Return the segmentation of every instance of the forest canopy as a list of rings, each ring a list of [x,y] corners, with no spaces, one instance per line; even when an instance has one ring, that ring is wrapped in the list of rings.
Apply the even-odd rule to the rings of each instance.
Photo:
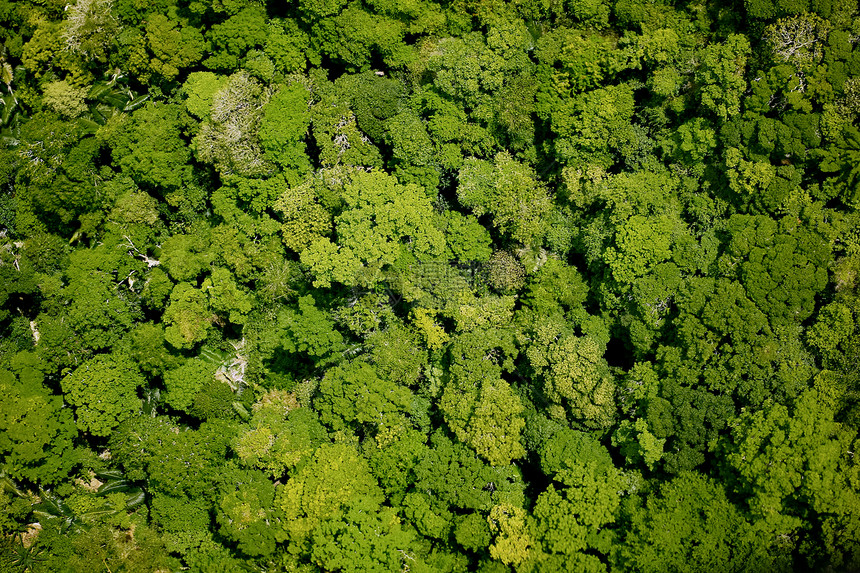
[[[846,572],[860,569],[860,309],[860,14],[856,0],[75,0],[0,0],[0,570],[14,572],[390,572]]]

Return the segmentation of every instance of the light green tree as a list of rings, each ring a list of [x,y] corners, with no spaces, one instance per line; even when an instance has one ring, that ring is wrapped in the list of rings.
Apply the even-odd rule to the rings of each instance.
[[[309,552],[312,536],[326,519],[334,516],[343,509],[356,505],[376,507],[383,501],[384,495],[370,472],[366,461],[348,444],[336,443],[321,445],[306,464],[284,484],[277,486],[274,504],[275,534],[278,541],[289,541],[298,552]]]
[[[115,355],[100,355],[82,364],[62,380],[61,384],[64,392],[65,398],[75,409],[76,422],[79,429],[97,436],[108,436],[120,423],[138,413],[141,407],[141,401],[137,394],[138,387],[144,386],[145,382],[136,365],[126,357]]]
[[[175,13],[170,16],[156,13],[148,16],[145,27],[147,43],[152,56],[150,63],[150,69],[168,81],[176,78],[184,68],[188,68],[199,62],[203,55],[206,47],[203,37],[198,29],[181,22]]]
[[[71,410],[62,406],[62,398],[51,393],[43,384],[42,364],[31,353],[20,353],[13,360],[13,367],[18,371],[17,375],[9,370],[0,370],[0,390],[4,395],[3,406],[0,410],[0,453],[2,457],[2,470],[6,475],[19,480],[23,479],[49,486],[67,475],[73,460],[69,455],[77,432]]]
[[[165,332],[165,340],[175,347],[181,349],[189,349],[207,338],[212,327],[211,320],[212,314],[208,307],[205,293],[185,282],[176,285],[171,292],[169,304],[163,315],[163,321],[167,326]]]
[[[473,158],[467,159],[458,174],[457,196],[462,205],[471,209],[476,216],[492,214],[494,226],[516,241],[529,245],[540,245],[547,230],[548,217],[552,207],[551,199],[546,189],[537,179],[535,172],[529,165],[519,162],[506,152],[501,152],[490,162]]]
[[[315,286],[328,286],[334,281],[350,286],[374,284],[379,279],[384,268],[404,260],[439,257],[445,252],[444,235],[433,224],[433,211],[430,200],[421,188],[415,185],[400,185],[394,177],[378,171],[366,172],[354,172],[344,187],[342,196],[347,208],[335,220],[337,243],[325,238],[317,239],[301,255],[302,262],[309,266],[316,278],[314,282]]]

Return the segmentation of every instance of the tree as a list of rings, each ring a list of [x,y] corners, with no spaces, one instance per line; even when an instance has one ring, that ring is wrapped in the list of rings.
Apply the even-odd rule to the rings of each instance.
[[[179,92],[186,96],[185,107],[189,113],[201,120],[209,119],[215,95],[225,87],[228,78],[209,72],[191,72]]]
[[[486,36],[476,31],[465,34],[460,38],[453,37],[440,39],[427,63],[429,69],[434,75],[433,82],[434,88],[460,101],[465,109],[484,121],[492,117],[493,111],[490,107],[491,100],[489,95],[498,92],[505,84],[508,79],[527,72],[531,67],[527,53],[531,45],[531,38],[523,21],[512,15],[505,18],[497,18],[488,29]]]
[[[351,72],[368,70],[370,65],[371,54],[376,53],[390,66],[400,65],[409,60],[411,52],[403,42],[405,27],[401,21],[365,11],[359,4],[351,3],[345,9],[335,16],[318,20],[313,24],[311,37],[312,47],[321,54],[340,62]],[[331,4],[340,4],[339,0]]]
[[[407,525],[403,525],[394,508],[376,506],[372,502],[358,503],[340,515],[325,520],[314,533],[312,539],[311,560],[324,570],[348,573],[370,572],[381,573],[397,570],[423,570],[426,566],[421,558],[422,547],[417,541],[415,532]]]
[[[87,107],[85,103],[85,99],[88,92],[86,88],[74,86],[63,80],[49,83],[45,86],[43,99],[44,103],[58,113],[65,117],[75,119],[87,111]]]
[[[189,68],[200,61],[206,48],[201,32],[180,19],[176,13],[165,15],[156,13],[148,16],[146,23],[146,40],[153,57],[150,61],[150,69],[163,79],[170,81],[176,79],[184,68]]]
[[[302,262],[309,266],[316,277],[315,286],[327,286],[336,281],[349,286],[375,284],[384,268],[402,261],[442,256],[445,248],[444,236],[432,223],[433,219],[430,201],[422,189],[415,185],[400,185],[394,177],[380,172],[368,172],[355,172],[344,187],[343,196],[347,209],[335,219],[337,238],[336,244],[325,238],[314,241],[301,255]]]
[[[808,68],[818,62],[824,53],[824,43],[830,30],[830,23],[814,14],[809,13],[781,19],[767,27],[764,33],[764,38],[771,48],[774,59],[779,62],[789,62],[801,69]]]
[[[96,436],[109,436],[118,425],[138,413],[141,407],[141,401],[137,394],[138,388],[145,385],[145,381],[135,364],[125,357],[100,355],[84,363],[63,379],[61,383],[66,400],[75,408],[76,422],[79,429]]]
[[[238,429],[237,424],[227,420],[211,420],[200,424],[197,430],[181,427],[165,416],[138,416],[127,419],[111,434],[108,445],[116,464],[121,466],[129,480],[146,481],[148,489],[157,495],[162,494],[180,498],[184,497],[212,501],[213,485],[223,466],[228,447]]]
[[[755,528],[727,498],[724,490],[714,481],[694,472],[685,472],[662,484],[659,490],[649,494],[645,507],[635,507],[629,514],[630,525],[625,540],[614,547],[613,560],[622,569],[651,572],[710,571],[773,571],[784,570],[784,565],[762,542]]]
[[[491,532],[494,536],[493,544],[489,548],[490,556],[506,565],[517,567],[534,556],[536,541],[532,532],[533,524],[531,517],[524,509],[507,504],[501,504],[493,507],[487,519]]]
[[[331,84],[324,84],[317,87],[322,96],[312,109],[312,134],[318,150],[318,162],[324,169],[343,165],[348,167],[375,168],[382,168],[382,159],[380,151],[368,137],[359,129],[355,115],[346,101],[336,97],[336,93],[328,90]]]
[[[170,301],[163,315],[163,320],[167,327],[165,331],[165,340],[178,349],[189,349],[208,337],[211,329],[211,313],[208,307],[205,294],[202,290],[195,288],[188,283],[183,282],[176,285],[170,293]]]
[[[43,384],[44,375],[42,370],[46,365],[40,364],[33,354],[22,353],[15,356],[14,363],[18,371],[17,375],[7,370],[0,370],[0,388],[5,396],[0,414],[0,450],[3,458],[2,469],[5,474],[15,479],[23,479],[44,485],[52,485],[67,476],[72,464],[72,442],[77,433],[71,411],[62,407],[62,398],[51,393]]]
[[[513,239],[527,245],[540,245],[546,232],[547,218],[552,208],[551,199],[531,167],[515,160],[506,152],[500,152],[494,159],[493,163],[473,158],[467,159],[458,174],[459,185],[457,189],[458,199],[463,206],[470,208],[477,217],[492,212],[494,226]]]
[[[174,191],[186,184],[192,174],[189,162],[191,155],[186,142],[181,135],[180,116],[181,106],[172,104],[150,103],[135,111],[131,118],[123,115],[117,116],[105,129],[105,135],[111,148],[114,161],[142,187],[154,189],[164,194]]]
[[[602,561],[609,552],[614,540],[608,527],[614,522],[624,485],[621,476],[604,454],[596,459],[581,459],[569,467],[556,473],[553,484],[538,496],[533,512],[535,520],[535,533],[544,554],[534,558],[538,563],[538,569],[548,571],[556,567],[573,568],[586,571],[606,571]]]
[[[385,140],[392,149],[392,158],[389,164],[389,168],[401,183],[414,183],[423,186],[429,193],[438,187],[440,172],[435,155],[433,143],[421,118],[414,111],[409,110],[401,112],[385,121]]]
[[[300,28],[295,20],[285,19],[269,19],[268,26],[268,34],[266,38],[265,53],[273,62],[278,70],[285,73],[290,73],[303,71],[307,64],[307,56],[318,61],[319,55],[313,53],[309,44],[309,36]]]
[[[103,61],[107,60],[107,51],[112,39],[118,31],[119,23],[111,11],[111,0],[78,0],[68,7],[62,35],[66,48],[85,57]]]
[[[449,427],[460,440],[471,447],[492,465],[503,466],[526,455],[519,438],[526,423],[522,417],[523,407],[519,398],[509,384],[501,379],[486,379],[477,384],[464,380],[457,383],[449,383],[442,395],[439,404]]]
[[[271,98],[271,91],[263,86],[243,70],[231,75],[226,85],[214,95],[208,121],[202,125],[193,143],[196,154],[201,161],[213,164],[223,175],[236,174],[251,177],[258,177],[269,174],[272,169],[271,163],[265,158],[258,136],[264,106]]]
[[[132,289],[124,289],[122,283],[142,270],[142,263],[126,256],[114,245],[104,244],[92,250],[78,250],[71,255],[68,271],[68,283],[59,294],[59,299],[68,305],[62,314],[69,327],[76,333],[84,347],[95,351],[111,347],[131,327],[138,315]],[[117,277],[120,281],[119,286],[113,282]]]
[[[258,133],[261,146],[267,159],[285,170],[287,181],[294,185],[311,170],[311,164],[306,152],[305,140],[311,120],[310,108],[310,94],[307,88],[298,82],[280,87],[263,107]]]
[[[320,419],[335,431],[341,430],[349,426],[366,426],[371,434],[374,427],[377,432],[381,432],[391,425],[397,425],[400,418],[411,409],[413,396],[409,390],[388,379],[380,378],[373,367],[363,361],[356,361],[346,365],[330,368],[321,381],[314,407],[320,414]]]
[[[748,85],[744,77],[747,58],[751,52],[749,41],[743,35],[734,34],[728,37],[724,43],[711,44],[702,50],[700,67],[696,72],[696,78],[701,84],[701,100],[703,105],[723,121],[740,112],[741,96]]]
[[[336,515],[342,510],[356,505],[378,507],[384,497],[376,481],[371,475],[366,461],[349,444],[322,444],[306,464],[284,484],[277,486],[274,503],[275,533],[277,541],[288,541],[294,545],[294,553],[310,553],[312,537],[325,520]]]
[[[558,135],[554,143],[556,157],[563,163],[578,167],[593,165],[608,168],[615,163],[618,152],[636,136],[631,122],[634,112],[634,102],[632,86],[625,84],[603,87],[585,93],[582,97],[565,99],[558,105],[553,106],[550,118],[553,132]]]
[[[181,365],[165,372],[163,376],[166,389],[166,393],[164,399],[167,404],[178,410],[188,412],[197,394],[213,377],[215,368],[210,364],[199,359],[193,358],[186,361]]]
[[[375,142],[380,143],[386,139],[386,124],[402,112],[409,113],[406,109],[407,90],[402,81],[368,71],[360,74],[345,74],[337,79],[334,84],[339,98],[350,101],[350,107],[354,112],[359,129]],[[409,147],[400,159],[407,160],[416,152],[422,155],[427,151]],[[422,128],[409,118],[396,123],[406,123],[420,129],[415,135],[418,139],[422,140]],[[409,137],[408,133],[400,136]]]
[[[55,113],[41,112],[24,124],[18,137],[17,153],[22,160],[18,166],[15,180],[20,213],[23,214],[25,204],[44,220],[41,227],[31,231],[52,229],[51,231],[71,234],[70,228],[75,219],[81,215],[101,208],[104,201],[96,186],[96,157],[100,153],[101,143],[93,138],[81,139],[82,133],[76,124],[61,120]]]
[[[491,238],[488,231],[478,221],[473,215],[463,215],[456,211],[450,210],[445,212],[443,229],[451,258],[462,263],[470,261],[481,262],[487,261],[492,254],[491,243]]]
[[[493,466],[477,456],[473,449],[448,437],[444,432],[437,430],[432,434],[428,445],[416,446],[413,437],[390,445],[391,449],[399,451],[401,461],[410,475],[414,491],[426,493],[430,501],[430,507],[435,513],[443,515],[448,511],[460,514],[478,512],[485,516],[495,505],[508,505],[521,508],[525,500],[524,492],[525,484],[521,470],[514,464]]]
[[[203,281],[201,288],[209,296],[209,306],[215,313],[228,318],[232,324],[244,324],[254,305],[254,297],[237,283],[234,276],[230,271],[221,267],[215,267],[209,277]]]
[[[189,281],[197,279],[200,275],[209,270],[211,259],[211,251],[207,248],[211,245],[206,236],[208,229],[202,228],[197,232],[178,234],[169,237],[161,245],[161,252],[158,259],[159,263],[163,265],[173,279],[179,281]]]
[[[305,355],[315,362],[319,361],[324,364],[329,360],[335,359],[339,354],[345,350],[345,342],[342,334],[337,330],[328,313],[318,308],[312,295],[306,295],[298,299],[296,309],[285,309],[280,312],[278,322],[282,326],[281,343],[286,352]]]
[[[150,510],[152,523],[162,534],[162,538],[168,551],[188,557],[188,555],[207,546],[216,546],[209,531],[211,518],[209,501],[201,498],[193,499],[159,494],[152,497],[150,503]]]
[[[315,187],[320,183],[310,176],[299,185],[288,185],[272,204],[273,210],[280,213],[282,221],[281,230],[282,239],[286,247],[299,254],[316,240],[330,234],[332,229],[332,220],[331,213],[321,205]]]
[[[276,479],[281,478],[285,472],[293,470],[309,459],[319,446],[328,441],[328,435],[317,414],[309,408],[299,406],[295,396],[284,391],[271,390],[254,404],[249,428],[243,429],[235,438],[233,447],[243,464],[266,472]]]
[[[538,378],[542,381],[542,396],[552,417],[578,423],[593,429],[607,429],[615,419],[614,385],[603,355],[602,343],[593,337],[574,335],[556,321],[548,321],[534,327],[526,336],[528,343],[525,353]]]
[[[210,69],[217,70],[223,69],[230,70],[238,68],[240,59],[252,48],[261,47],[266,43],[267,31],[266,15],[263,7],[258,5],[246,5],[243,9],[232,15],[224,21],[213,25],[206,37],[212,44],[214,49],[212,55],[204,61],[204,65]]]
[[[640,215],[634,215],[617,231],[615,240],[616,246],[608,248],[603,255],[612,272],[613,278],[621,284],[632,284],[636,278],[647,273],[653,266],[670,258],[673,235],[678,225],[678,221],[666,216],[650,218]]]
[[[762,521],[761,527],[777,551],[787,557],[793,548],[794,531],[811,526],[806,512],[816,516],[822,527],[803,541],[803,552],[810,567],[826,562],[853,567],[857,562],[857,533],[860,529],[856,508],[860,507],[860,496],[856,484],[856,466],[851,453],[857,442],[856,431],[833,420],[833,399],[817,389],[808,389],[799,397],[791,408],[778,404],[769,404],[761,410],[745,412],[738,419],[730,436],[720,441],[717,447],[727,463],[733,489],[744,497],[751,514]]]
[[[773,325],[790,324],[805,320],[812,314],[815,304],[814,298],[827,284],[825,265],[830,256],[829,247],[818,233],[807,229],[786,217],[777,222],[765,216],[732,215],[728,224],[732,237],[725,262],[728,266],[739,269],[743,283],[750,297],[769,317]]]
[[[241,552],[252,557],[269,555],[275,551],[275,532],[271,526],[272,520],[271,514],[275,493],[275,488],[271,481],[261,472],[253,470],[229,468],[220,477],[219,503],[216,512],[216,519],[220,526],[219,532],[237,543]]]

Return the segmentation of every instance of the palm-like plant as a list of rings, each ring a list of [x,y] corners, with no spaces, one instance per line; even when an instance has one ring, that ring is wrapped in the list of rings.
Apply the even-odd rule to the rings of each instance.
[[[101,126],[105,124],[109,118],[118,113],[134,111],[143,105],[149,98],[149,94],[139,94],[128,87],[128,77],[118,69],[106,80],[95,82],[85,98],[90,101],[88,117],[79,119],[79,124],[87,131],[93,133]]]
[[[18,573],[26,573],[33,570],[34,567],[38,562],[44,560],[41,556],[43,550],[34,544],[24,544],[24,535],[20,533],[13,538],[8,538],[4,540],[5,547],[3,547],[2,556],[0,559],[0,571],[8,571]]]
[[[103,498],[102,503],[87,511],[80,512],[76,511],[63,499],[53,495],[50,491],[40,490],[42,501],[33,507],[33,513],[40,523],[59,520],[59,526],[61,531],[77,532],[88,528],[94,522],[101,518],[134,509],[144,503],[146,494],[140,487],[128,481],[122,472],[118,470],[108,470],[96,473],[96,477],[104,481],[94,495]],[[116,503],[115,498],[107,498],[109,493],[126,493],[123,503]]]
[[[6,51],[5,47],[0,47],[0,81],[5,85],[7,93],[3,94],[0,89],[0,142],[9,145],[17,145],[19,129],[24,118],[22,109],[14,93],[12,86],[16,75],[23,73],[23,66],[14,67],[6,61],[5,55]]]

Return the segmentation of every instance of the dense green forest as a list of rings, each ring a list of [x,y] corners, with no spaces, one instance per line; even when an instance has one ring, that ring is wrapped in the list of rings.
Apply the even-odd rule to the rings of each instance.
[[[850,0],[0,0],[0,571],[61,573],[422,572],[839,572],[860,569],[860,8]]]

